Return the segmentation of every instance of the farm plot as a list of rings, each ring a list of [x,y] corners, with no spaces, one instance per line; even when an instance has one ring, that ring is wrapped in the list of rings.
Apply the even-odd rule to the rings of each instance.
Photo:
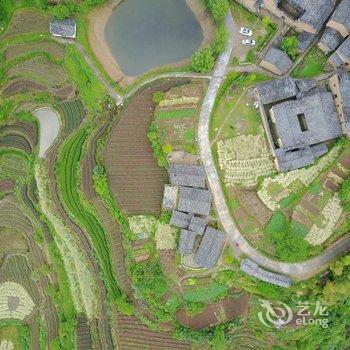
[[[147,135],[155,105],[153,101],[153,93],[156,91],[165,90],[180,83],[175,80],[173,83],[165,83],[145,89],[132,99],[132,100],[121,113],[120,118],[112,129],[109,141],[106,147],[104,155],[105,155],[106,168],[112,193],[117,199],[121,207],[129,214],[137,214],[146,213],[159,214],[161,209],[161,205],[163,193],[163,187],[167,180],[166,171],[158,166],[149,141]]]
[[[176,349],[191,350],[191,345],[187,342],[174,339],[172,331],[163,332],[159,331],[153,331],[143,324],[134,316],[128,316],[117,313],[116,317],[117,339],[118,348],[122,350],[139,349]]]
[[[24,34],[33,33],[31,34],[38,33],[47,33],[49,24],[49,20],[48,16],[45,16],[38,11],[31,9],[22,10],[15,13],[5,34],[0,37],[0,40],[8,39],[17,35]]]
[[[30,53],[41,52],[46,52],[51,55],[58,60],[62,60],[64,58],[65,50],[64,46],[60,43],[53,41],[45,40],[43,41],[39,41],[17,44],[9,47],[5,49],[4,55],[6,60],[8,61]]]
[[[274,164],[263,134],[261,133],[258,135],[244,135],[224,140],[219,140],[217,144],[217,150],[219,166],[223,173],[225,186],[229,187],[235,185],[252,186],[256,185],[259,177],[262,176],[266,176],[274,172]]]
[[[29,251],[28,243],[26,237],[19,231],[15,230],[12,228],[0,228],[0,264],[6,254],[27,254]]]
[[[85,315],[79,315],[77,320],[76,333],[76,344],[77,350],[88,350],[92,349],[92,340],[91,338],[89,326]]]
[[[76,100],[65,101],[61,103],[60,103],[58,108],[60,113],[64,120],[63,119],[64,127],[64,132],[68,134],[77,128],[85,117],[85,114],[84,107],[81,100],[79,99],[74,99]]]
[[[198,121],[199,105],[202,97],[203,89],[202,85],[192,83],[180,87],[176,87],[171,89],[165,93],[163,98],[159,103],[155,111],[154,120],[158,130],[158,137],[161,145],[175,151],[180,150],[184,150],[191,153],[197,153],[197,145],[196,134]]]
[[[20,180],[26,179],[28,171],[28,164],[27,160],[24,155],[19,152],[14,151],[6,150],[6,153],[0,151],[0,177],[3,178],[9,177],[7,178],[22,179]]]
[[[31,314],[35,305],[33,301],[27,292],[20,284],[12,282],[4,282],[0,284],[0,319],[10,319],[14,318],[22,320]]]
[[[83,153],[83,149],[87,136],[87,129],[80,129],[65,142],[58,157],[58,162],[56,172],[57,181],[61,200],[71,217],[86,230],[90,237],[96,252],[101,269],[111,298],[115,300],[122,294],[115,279],[111,262],[109,248],[109,242],[103,228],[91,209],[81,202],[80,194],[77,190],[78,183],[78,166],[81,160]]]
[[[176,318],[178,322],[184,326],[195,329],[201,329],[212,326],[217,324],[226,322],[231,321],[236,317],[241,317],[247,314],[249,303],[250,298],[248,294],[246,294],[236,297],[230,297],[223,300],[217,303],[207,305],[203,311],[193,316],[188,315],[185,310],[179,310],[176,314]]]
[[[34,148],[37,143],[38,139],[38,132],[37,125],[34,123],[30,121],[21,120],[17,120],[12,124],[8,124],[1,127],[0,128],[0,134],[7,133],[5,134],[19,133],[26,136],[26,137],[32,148]]]
[[[2,179],[4,180],[0,180],[0,195],[9,193],[13,192],[13,191],[15,187],[15,182],[11,179]]]
[[[49,60],[44,56],[37,56],[17,63],[13,66],[7,71],[7,75],[9,79],[22,78],[32,80],[36,82],[41,83],[48,87],[55,88],[61,87],[67,83],[67,76],[65,70],[59,65]]]

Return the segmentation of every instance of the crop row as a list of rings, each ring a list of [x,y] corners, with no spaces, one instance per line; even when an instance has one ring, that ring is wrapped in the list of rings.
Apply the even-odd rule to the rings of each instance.
[[[102,227],[95,216],[86,205],[82,204],[82,200],[79,192],[77,188],[79,182],[78,175],[79,164],[83,153],[83,149],[85,141],[88,135],[86,129],[82,129],[67,140],[62,148],[58,158],[58,166],[56,170],[57,180],[60,191],[61,200],[70,214],[73,220],[82,226],[89,235],[97,254],[97,257],[104,276],[108,292],[115,301],[121,294],[120,290],[115,280],[111,263],[108,240]]]

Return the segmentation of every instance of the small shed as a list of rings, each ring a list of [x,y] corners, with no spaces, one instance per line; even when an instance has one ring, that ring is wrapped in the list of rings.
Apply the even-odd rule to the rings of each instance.
[[[77,26],[76,21],[73,19],[67,19],[61,20],[53,19],[50,23],[49,32],[54,36],[64,38],[69,38],[73,39],[76,38]]]

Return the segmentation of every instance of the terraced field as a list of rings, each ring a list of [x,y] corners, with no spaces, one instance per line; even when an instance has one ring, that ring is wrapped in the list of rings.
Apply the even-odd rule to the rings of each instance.
[[[181,84],[181,80],[168,83],[159,82],[154,86],[140,91],[123,110],[117,122],[111,130],[110,138],[105,150],[106,168],[112,192],[117,199],[121,207],[129,214],[142,213],[160,214],[163,191],[163,186],[166,182],[166,174],[164,170],[159,168],[155,159],[153,153],[147,134],[155,107],[153,100],[153,92],[161,90],[166,90],[175,85]]]

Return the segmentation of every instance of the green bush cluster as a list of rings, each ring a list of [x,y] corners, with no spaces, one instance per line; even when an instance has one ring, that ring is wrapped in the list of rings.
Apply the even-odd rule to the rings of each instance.
[[[216,22],[217,23],[218,23],[222,22],[229,10],[229,5],[228,0],[206,0],[206,3],[209,10],[212,14]]]
[[[298,40],[297,36],[293,35],[291,36],[290,36],[282,38],[281,43],[280,45],[282,50],[286,52],[289,57],[294,61],[296,59],[297,53]]]
[[[292,223],[287,220],[282,212],[277,211],[273,215],[265,228],[265,231],[270,242],[274,246],[276,250],[275,255],[280,259],[287,262],[293,262],[302,261],[307,259],[310,253],[310,246],[304,239],[297,230],[294,229]]]
[[[168,166],[168,162],[166,157],[163,151],[163,149],[158,138],[158,129],[157,125],[153,122],[152,122],[148,131],[147,135],[151,143],[151,146],[153,150],[153,152],[157,160],[158,165],[161,167],[167,168]]]

